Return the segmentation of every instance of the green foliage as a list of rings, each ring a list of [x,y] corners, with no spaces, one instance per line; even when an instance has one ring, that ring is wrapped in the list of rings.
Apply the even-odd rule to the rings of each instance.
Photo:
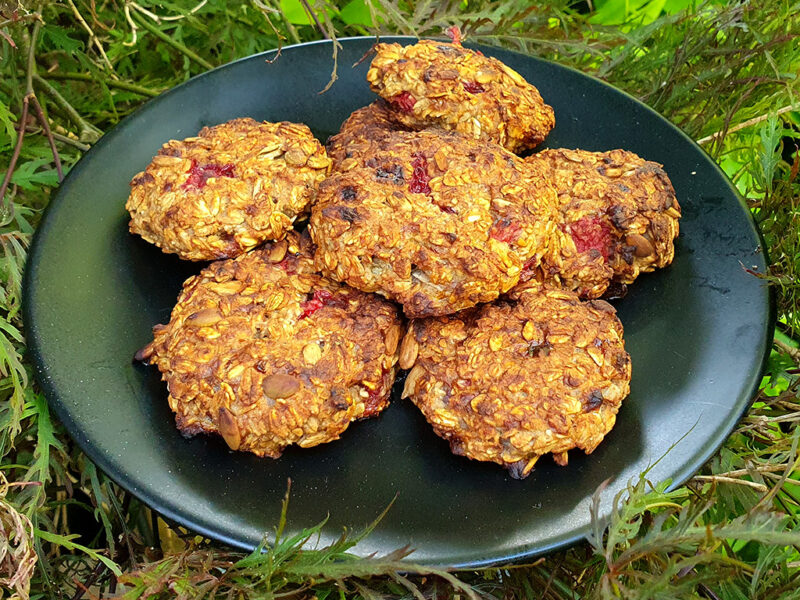
[[[587,20],[591,23],[602,25],[628,25],[632,23],[643,25],[651,23],[663,14],[674,14],[688,9],[696,5],[695,0],[600,0],[595,3],[596,12]]]
[[[728,594],[736,592],[753,599],[790,580],[781,567],[787,560],[797,558],[793,546],[800,544],[800,525],[786,515],[771,511],[755,502],[744,511],[716,510],[724,497],[713,484],[704,488],[687,487],[668,492],[669,482],[652,485],[644,475],[615,497],[611,522],[603,529],[597,525],[590,542],[605,561],[605,569],[595,593],[599,598],[684,598],[702,589],[713,595],[723,582]],[[758,553],[749,561],[742,557],[743,551],[751,543]]]
[[[308,544],[319,536],[327,519],[288,538],[283,537],[288,511],[289,493],[287,489],[273,540],[267,539],[249,555],[229,563],[216,575],[208,568],[220,558],[210,551],[193,548],[179,555],[174,555],[134,572],[124,575],[120,580],[132,588],[125,596],[126,600],[167,597],[167,591],[191,592],[194,599],[221,597],[258,590],[266,598],[276,598],[295,595],[311,589],[323,596],[330,591],[329,584],[336,584],[340,589],[367,590],[370,578],[387,576],[402,589],[419,597],[421,591],[414,583],[399,573],[433,576],[440,578],[455,591],[460,592],[472,600],[477,600],[477,595],[472,588],[444,570],[418,565],[404,560],[411,551],[404,548],[383,556],[360,558],[349,552],[376,527],[386,511],[358,535],[350,536],[345,532],[332,545],[319,549],[307,549]],[[197,565],[202,565],[204,570],[198,573]]]
[[[771,261],[770,276],[765,278],[781,290],[777,297],[780,319],[792,335],[800,336],[800,312],[797,307],[800,299],[800,236],[790,234],[800,230],[800,206],[797,175],[800,164],[800,151],[795,148],[791,165],[780,159],[786,140],[794,144],[798,139],[798,132],[781,125],[776,118],[770,117],[758,130],[760,144],[755,152],[740,151],[744,156],[738,160],[746,160],[747,155],[755,157],[737,169],[740,180],[752,182],[746,193],[752,198],[751,205],[768,248]]]
[[[52,534],[51,532],[37,529],[35,532],[38,537],[45,541],[55,544],[67,550],[76,550],[84,553],[93,560],[100,562],[109,568],[115,575],[120,576],[121,572],[118,566],[107,557],[87,547],[72,541],[79,536],[77,534],[65,535]]]
[[[461,596],[520,598],[787,598],[800,596],[798,440],[800,436],[800,353],[793,338],[800,336],[800,252],[798,72],[799,2],[788,0],[596,0],[590,13],[580,14],[572,0],[431,2],[349,1],[255,0],[237,3],[214,0],[128,1],[66,0],[0,4],[0,171],[6,171],[14,153],[19,125],[27,129],[0,211],[0,471],[11,481],[0,506],[22,524],[28,518],[38,561],[30,592],[41,597],[212,598],[301,596],[362,598]],[[150,98],[213,66],[284,44],[329,37],[381,33],[433,36],[457,23],[470,41],[507,47],[579,68],[636,95],[700,141],[734,181],[761,227],[770,256],[770,273],[761,276],[775,287],[780,329],[760,394],[727,443],[692,482],[669,492],[665,482],[634,481],[616,501],[610,522],[596,520],[592,540],[527,565],[453,574],[412,564],[406,548],[382,557],[356,559],[351,552],[366,532],[344,536],[327,548],[312,547],[323,522],[285,539],[286,502],[273,539],[248,557],[232,552],[165,523],[97,471],[49,415],[47,404],[32,382],[20,314],[22,273],[31,236],[59,176],[49,141],[32,105],[27,121],[19,123],[25,96],[32,91],[42,107],[65,173],[106,130]]]

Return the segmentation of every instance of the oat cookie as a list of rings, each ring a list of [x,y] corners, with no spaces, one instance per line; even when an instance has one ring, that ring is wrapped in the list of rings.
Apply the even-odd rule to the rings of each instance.
[[[498,143],[510,151],[518,153],[534,147],[542,142],[555,123],[553,109],[544,102],[537,89],[516,72],[498,60],[463,47],[456,37],[454,43],[423,39],[415,45],[378,44],[367,78],[373,90],[390,103],[394,118],[407,127],[418,129],[435,126],[457,131],[473,138]]]
[[[376,145],[391,132],[407,129],[393,120],[387,103],[381,99],[353,112],[347,120],[343,123],[339,132],[328,140],[326,147],[328,155],[332,162],[333,171],[338,170],[342,162],[357,157],[362,157],[373,151]]]
[[[604,152],[558,149],[546,149],[526,159],[527,163],[546,170],[548,179],[557,188],[560,214],[559,243],[552,246],[560,252],[546,259],[543,268],[545,279],[555,279],[570,289],[575,289],[584,299],[602,296],[611,281],[621,284],[631,284],[639,274],[670,265],[674,256],[674,240],[679,232],[680,208],[672,185],[661,165],[643,159],[631,152],[620,150]],[[522,280],[526,280],[535,272],[530,268],[523,271]]]
[[[524,262],[536,264],[552,245],[556,228],[555,193],[542,174],[499,146],[474,140],[454,132],[428,130],[417,132],[393,132],[378,141],[364,140],[372,149],[340,162],[338,171],[321,184],[317,201],[313,208],[308,228],[317,245],[316,264],[329,276],[366,292],[377,292],[402,304],[407,316],[416,317],[447,314],[493,299],[516,284]]]
[[[550,287],[526,290],[517,302],[499,301],[450,316],[413,321],[401,346],[400,367],[413,367],[407,377],[403,395],[414,402],[439,436],[447,440],[455,454],[503,465],[514,478],[525,478],[541,455],[551,453],[557,463],[566,465],[568,451],[577,448],[590,454],[613,427],[621,401],[628,395],[632,364],[622,341],[622,327],[612,307],[602,299],[582,303],[575,293]]]
[[[175,413],[177,428],[185,435],[218,432],[232,449],[275,458],[290,444],[308,447],[338,439],[352,421],[377,415],[388,405],[390,389],[394,380],[402,321],[395,306],[386,300],[354,290],[323,277],[313,267],[311,242],[307,235],[289,234],[285,240],[271,243],[235,259],[214,262],[201,273],[187,280],[168,324],[154,327],[154,340],[136,356],[157,366],[168,386],[170,406]]]
[[[169,253],[176,253],[183,259],[199,261],[235,257],[267,240],[280,239],[290,230],[295,219],[306,212],[316,193],[317,186],[326,176],[331,164],[324,149],[304,124],[260,122],[242,117],[217,126],[203,128],[195,137],[167,142],[144,171],[136,175],[131,182],[131,193],[126,206],[131,215],[130,230]]]

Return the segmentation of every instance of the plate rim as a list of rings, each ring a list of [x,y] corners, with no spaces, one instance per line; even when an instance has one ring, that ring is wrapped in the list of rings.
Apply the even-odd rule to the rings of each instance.
[[[161,516],[205,537],[246,552],[251,552],[254,548],[223,532],[201,525],[163,505],[158,497],[135,487],[124,472],[89,441],[72,433],[83,431],[62,404],[56,391],[46,375],[48,368],[41,355],[40,340],[36,330],[30,296],[35,286],[32,271],[40,259],[40,239],[49,227],[55,207],[61,203],[62,189],[71,179],[85,169],[94,153],[100,152],[112,135],[156,101],[168,97],[218,71],[246,61],[262,58],[273,58],[282,52],[296,48],[333,44],[333,40],[322,39],[284,46],[239,58],[199,74],[149,99],[112,127],[79,159],[53,193],[32,236],[22,281],[22,304],[23,330],[26,342],[26,356],[32,365],[35,380],[47,400],[49,409],[53,411],[82,452],[112,480]],[[768,292],[761,351],[762,357],[759,369],[749,374],[749,393],[740,410],[732,410],[719,428],[720,433],[705,443],[706,450],[674,472],[668,491],[673,490],[683,485],[715,454],[729,438],[736,424],[751,407],[769,358],[776,319],[776,293],[774,287],[763,282]],[[704,148],[671,121],[631,94],[579,69],[547,59],[504,48],[467,42],[466,47],[507,53],[565,70],[598,83],[621,95],[662,122],[697,149],[702,157],[720,177],[746,214],[748,227],[755,235],[766,266],[770,265],[768,250],[763,237],[743,197],[725,173]],[[513,563],[569,547],[586,538],[593,528],[590,524],[551,537],[548,543],[518,545],[501,556],[483,557],[454,563],[407,559],[402,562],[452,569],[484,568]],[[337,42],[372,40],[407,41],[422,39],[415,36],[388,35],[384,36],[356,36],[337,38]],[[444,39],[435,37],[423,39]]]

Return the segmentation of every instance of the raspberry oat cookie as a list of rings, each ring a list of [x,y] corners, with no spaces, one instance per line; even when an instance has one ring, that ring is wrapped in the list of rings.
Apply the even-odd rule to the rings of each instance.
[[[201,273],[187,280],[168,324],[154,327],[154,340],[137,354],[137,358],[157,365],[168,385],[170,407],[175,412],[177,427],[185,435],[219,433],[231,448],[277,459],[288,444],[308,447],[338,439],[353,420],[376,416],[388,405],[390,389],[395,378],[398,342],[402,334],[402,321],[395,306],[379,297],[365,294],[324,278],[314,269],[309,236],[290,233],[285,240],[271,243],[235,259],[214,262]]]
[[[416,132],[392,132],[377,140],[364,140],[360,152],[338,164],[340,168],[320,186],[318,200],[313,208],[308,229],[317,245],[316,264],[328,275],[365,292],[377,292],[402,304],[407,316],[416,317],[448,314],[495,298],[517,284],[523,263],[537,264],[556,239],[556,193],[538,170],[500,147],[439,129]]]
[[[423,39],[415,45],[376,44],[376,55],[367,74],[367,79],[373,90],[390,103],[393,117],[404,126],[414,129],[436,126],[460,132],[473,138],[497,143],[509,150],[517,153],[533,148],[543,141],[555,123],[553,109],[544,102],[537,89],[526,81],[521,75],[498,60],[461,46],[458,35],[454,35],[454,43]]]
[[[621,284],[631,284],[639,274],[670,265],[674,256],[674,240],[679,232],[680,209],[672,184],[660,165],[623,150],[600,152],[559,149],[546,149],[526,159],[526,163],[546,171],[548,180],[557,188],[560,217],[559,242],[553,246],[560,251],[546,258],[542,267],[545,279],[555,279],[567,288],[576,290],[584,299],[600,297],[612,281]],[[534,272],[526,268],[521,278],[525,282]]]
[[[203,128],[196,137],[166,143],[145,170],[134,177],[131,183],[131,193],[126,206],[131,215],[130,230],[169,253],[176,253],[183,259],[200,261],[234,257],[268,240],[280,239],[290,230],[295,219],[306,212],[316,193],[317,186],[326,176],[330,163],[324,149],[304,124],[260,122],[242,117],[217,126]]]
[[[455,454],[503,465],[514,478],[525,478],[542,454],[552,453],[557,464],[566,465],[568,450],[578,448],[590,454],[613,427],[621,401],[628,395],[631,365],[622,340],[622,327],[612,307],[601,299],[582,303],[574,293],[553,288],[528,289],[517,302],[500,301],[450,316],[413,321],[401,345],[400,367],[413,367],[407,377],[403,394],[415,403],[438,435],[447,440]]]

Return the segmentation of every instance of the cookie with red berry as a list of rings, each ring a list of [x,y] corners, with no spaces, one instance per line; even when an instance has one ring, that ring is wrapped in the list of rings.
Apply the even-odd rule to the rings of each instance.
[[[308,227],[317,246],[316,261],[325,274],[365,292],[376,292],[401,303],[407,316],[416,317],[447,314],[494,299],[515,285],[525,262],[536,266],[544,255],[555,251],[550,247],[556,242],[556,193],[536,165],[532,167],[499,146],[441,130],[426,130],[418,132],[391,132],[379,140],[364,140],[371,147],[346,161],[321,185]]]
[[[278,123],[258,122],[246,117],[203,129],[194,137],[166,142],[144,171],[134,176],[126,208],[130,214],[130,230],[169,253],[174,253],[184,259],[197,261],[236,257],[267,240],[281,239],[291,228],[295,219],[306,213],[316,194],[317,186],[329,172],[330,162],[324,149],[305,125],[285,122]]]
[[[417,44],[406,46],[382,43],[375,46],[376,55],[367,74],[367,79],[372,89],[390,104],[393,118],[406,127],[420,129],[435,126],[457,131],[475,139],[494,142],[517,154],[533,148],[543,141],[555,123],[553,108],[544,102],[538,90],[515,71],[500,61],[462,46],[458,30],[452,27],[449,33],[453,43],[431,40],[421,40]]]
[[[186,437],[201,433],[218,433],[231,448],[277,459],[288,444],[310,447],[338,439],[353,420],[376,416],[387,406],[396,371],[398,343],[403,333],[403,321],[395,305],[377,296],[361,292],[323,277],[313,265],[313,248],[308,235],[291,232],[281,241],[269,243],[235,259],[217,261],[186,281],[168,324],[154,326],[154,340],[138,353],[136,358],[156,365],[167,383],[169,405],[175,413],[177,427]]]
[[[526,159],[526,164],[545,170],[547,179],[557,188],[560,219],[558,231],[559,243],[554,246],[559,252],[543,260],[542,271],[545,280],[554,279],[586,298],[595,298],[604,294],[610,283],[631,284],[641,273],[668,266],[674,258],[674,239],[678,236],[681,211],[673,186],[660,164],[642,159],[634,153],[622,150],[600,152],[560,149],[546,149]],[[524,269],[522,277],[523,282],[534,274],[534,269]]]

